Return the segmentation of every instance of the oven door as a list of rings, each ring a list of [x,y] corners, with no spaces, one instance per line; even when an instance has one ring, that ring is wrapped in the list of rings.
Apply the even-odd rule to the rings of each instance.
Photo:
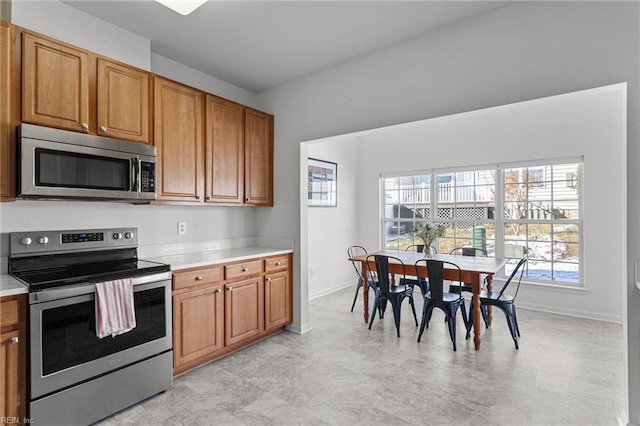
[[[99,339],[96,334],[95,315],[95,284],[58,290],[60,298],[56,299],[56,289],[30,294],[30,330],[31,400],[118,369],[172,349],[171,304],[171,281],[163,274],[164,280],[149,282],[150,277],[138,277],[134,279],[134,298],[137,328],[118,336]],[[63,297],[73,293],[73,297]]]

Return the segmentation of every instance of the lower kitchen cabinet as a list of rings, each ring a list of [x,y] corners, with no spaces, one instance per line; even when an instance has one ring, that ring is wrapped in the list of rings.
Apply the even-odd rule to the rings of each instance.
[[[235,351],[276,332],[292,321],[291,254],[284,254],[221,264],[175,272],[173,276],[173,311],[174,375],[181,374],[197,366]]]
[[[292,297],[288,271],[281,272],[272,274],[265,276],[265,329],[269,330],[275,328],[280,327],[292,322]]]
[[[225,285],[225,345],[230,345],[260,335],[264,329],[264,289],[261,276],[253,279]]]
[[[9,419],[8,423],[23,423],[26,411],[26,295],[5,297],[0,300],[0,417]]]
[[[180,367],[220,351],[224,346],[224,302],[221,285],[185,293],[174,296],[173,301],[174,367]]]

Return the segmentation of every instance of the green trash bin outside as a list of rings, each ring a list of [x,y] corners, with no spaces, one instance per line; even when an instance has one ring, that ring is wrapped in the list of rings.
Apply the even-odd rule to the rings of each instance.
[[[483,250],[486,251],[486,229],[483,227],[473,227],[473,246],[474,248],[478,248]]]

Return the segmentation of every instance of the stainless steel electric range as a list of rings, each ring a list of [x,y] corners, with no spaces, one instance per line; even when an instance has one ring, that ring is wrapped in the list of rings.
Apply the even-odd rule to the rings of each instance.
[[[10,234],[9,273],[29,287],[29,417],[39,424],[87,425],[138,402],[172,387],[172,336],[171,275],[169,265],[137,259],[138,234],[136,228],[17,232]],[[98,338],[96,332],[95,283],[130,277],[133,281],[136,327],[129,332],[113,337]]]

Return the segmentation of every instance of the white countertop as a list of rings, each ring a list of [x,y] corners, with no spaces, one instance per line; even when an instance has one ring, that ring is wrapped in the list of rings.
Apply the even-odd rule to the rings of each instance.
[[[253,247],[232,248],[212,251],[178,254],[147,258],[145,260],[168,264],[171,265],[171,270],[178,270],[213,265],[223,263],[239,261],[253,258],[292,253],[294,250],[280,248],[251,246]]]
[[[293,249],[285,249],[281,248],[250,246],[252,247],[232,248],[209,251],[168,255],[155,257],[145,258],[145,260],[153,261],[170,265],[172,270],[179,270],[200,267],[204,267],[217,264],[239,261],[248,259],[292,253]],[[28,293],[28,287],[17,279],[7,274],[0,274],[0,297]]]
[[[7,274],[2,274],[0,277],[0,297],[2,297],[14,295],[27,293],[29,288],[17,279]]]

